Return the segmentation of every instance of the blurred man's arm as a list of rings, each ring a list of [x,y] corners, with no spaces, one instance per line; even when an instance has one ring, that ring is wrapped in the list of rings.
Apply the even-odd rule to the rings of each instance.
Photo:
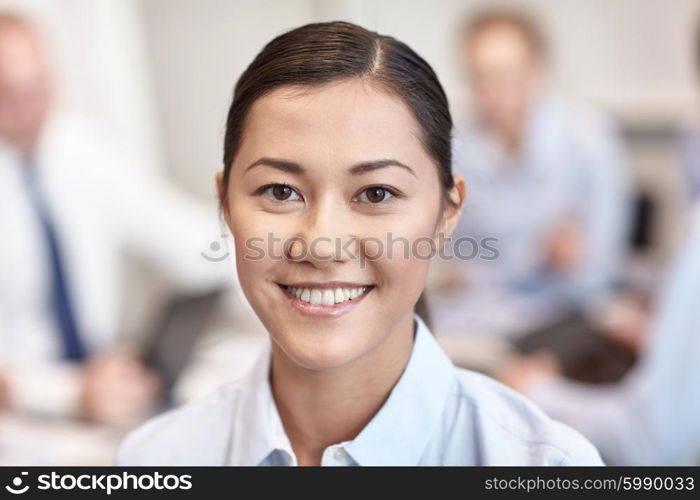
[[[134,349],[120,348],[107,353],[99,354],[88,361],[83,368],[82,383],[78,403],[79,415],[89,420],[105,424],[128,427],[136,424],[151,414],[155,409],[161,393],[161,386],[159,378],[154,372],[144,365]]]
[[[136,165],[123,155],[114,154],[111,165],[103,168],[109,187],[103,194],[106,221],[114,231],[124,249],[130,254],[143,259],[152,265],[181,290],[196,292],[232,283],[233,277],[232,257],[233,245],[223,233],[214,196],[214,174],[211,175],[212,197],[209,203],[199,201],[151,169]]]
[[[9,410],[24,413],[72,417],[79,417],[79,396],[82,384],[82,378],[80,368],[70,363],[54,362],[46,363],[5,363],[2,368],[2,377],[5,383],[6,391],[6,405]]]
[[[700,209],[692,236],[676,262],[660,295],[660,300],[653,324],[649,346],[638,366],[618,385],[607,387],[583,385],[550,375],[552,370],[530,368],[528,372],[516,371],[502,373],[500,378],[506,383],[515,380],[513,384],[555,418],[562,420],[587,436],[600,450],[606,460],[612,464],[649,465],[672,465],[687,464],[697,458],[700,448],[700,370],[696,359],[700,348],[700,270]]]
[[[581,264],[576,271],[574,282],[575,292],[594,299],[608,291],[621,269],[628,242],[632,211],[632,183],[623,146],[612,127],[603,127],[596,133],[592,133],[586,142],[587,147],[579,160],[585,162],[585,170],[587,177],[581,189],[585,196],[581,213]]]
[[[144,366],[133,350],[119,349],[110,352],[97,355],[82,365],[64,362],[54,362],[30,364],[5,364],[0,371],[0,405],[4,402],[4,407],[13,412],[36,415],[77,418],[108,425],[125,426],[134,425],[150,415],[157,405],[160,393],[160,383],[156,375]]]
[[[522,392],[542,408],[550,416],[565,423],[582,433],[598,448],[605,462],[611,465],[647,465],[654,462],[654,453],[648,432],[639,432],[648,427],[648,421],[644,412],[645,395],[644,378],[635,372],[621,383],[611,386],[600,386],[581,384],[559,377],[541,378],[530,385],[523,381]]]
[[[682,180],[688,191],[689,198],[692,200],[700,200],[700,124],[694,124],[691,126],[687,126],[681,135],[679,147],[679,161],[683,178]]]
[[[549,416],[574,428],[588,438],[596,446],[607,465],[642,465],[651,463],[654,458],[649,433],[640,431],[647,428],[649,422],[644,408],[647,387],[645,387],[646,377],[635,370],[619,383],[610,385],[591,385],[572,381],[560,375],[560,367],[553,356],[544,352],[513,358],[500,367],[493,375],[501,382],[521,392],[544,410]]]

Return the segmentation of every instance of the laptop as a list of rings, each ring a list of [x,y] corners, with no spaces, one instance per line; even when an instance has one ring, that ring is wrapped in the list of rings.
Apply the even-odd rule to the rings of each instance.
[[[216,288],[200,294],[177,295],[168,302],[157,320],[151,333],[147,336],[143,346],[144,360],[147,365],[160,375],[163,386],[163,405],[167,406],[172,400],[172,390],[179,377],[189,363],[196,343],[206,329],[224,293],[222,288]]]

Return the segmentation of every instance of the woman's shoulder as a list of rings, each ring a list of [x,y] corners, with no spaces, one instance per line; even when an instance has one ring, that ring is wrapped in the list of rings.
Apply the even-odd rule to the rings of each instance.
[[[210,392],[183,405],[155,416],[127,434],[120,445],[115,464],[124,466],[141,465],[221,465],[225,459],[231,427],[231,418],[236,408],[245,378],[227,383]]]
[[[488,376],[456,367],[455,382],[449,403],[456,414],[470,427],[470,434],[477,436],[484,464],[511,465],[603,465],[600,457],[594,446],[579,432],[551,418],[527,398]]]

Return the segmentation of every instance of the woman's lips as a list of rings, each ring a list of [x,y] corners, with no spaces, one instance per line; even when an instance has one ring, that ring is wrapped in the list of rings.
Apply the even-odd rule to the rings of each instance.
[[[315,304],[303,300],[295,295],[292,287],[278,283],[278,287],[289,302],[293,309],[305,315],[318,318],[335,318],[350,312],[353,309],[369,294],[373,291],[374,286],[367,286],[365,291],[359,295],[352,297],[352,295],[347,299],[333,305]],[[332,291],[335,293],[336,288],[330,288],[324,287],[322,292]],[[345,295],[347,298],[347,289]]]

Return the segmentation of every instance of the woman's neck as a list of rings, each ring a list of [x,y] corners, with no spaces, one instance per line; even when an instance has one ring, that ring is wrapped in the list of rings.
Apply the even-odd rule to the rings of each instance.
[[[273,342],[272,356],[271,385],[276,405],[299,465],[319,465],[323,451],[328,446],[355,438],[384,404],[407,364],[410,357],[413,344],[413,315],[409,315],[375,347],[365,355],[343,366],[329,370],[314,371],[301,367],[288,358]]]

